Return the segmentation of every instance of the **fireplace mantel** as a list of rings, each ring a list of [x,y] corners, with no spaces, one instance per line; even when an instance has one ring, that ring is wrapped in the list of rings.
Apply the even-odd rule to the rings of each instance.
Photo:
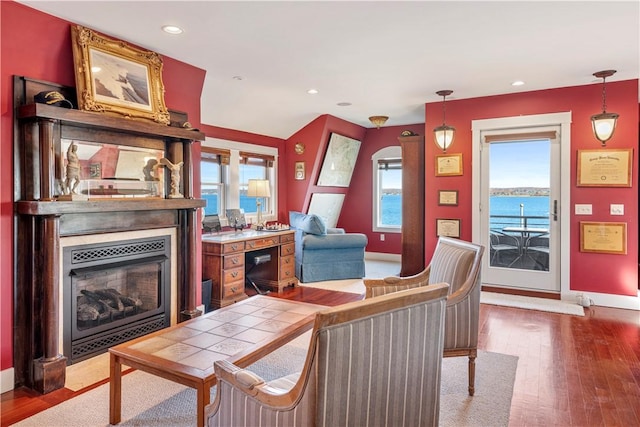
[[[196,262],[197,224],[197,209],[205,206],[205,200],[193,198],[193,172],[192,143],[204,140],[204,134],[194,129],[185,128],[186,116],[178,113],[172,116],[172,126],[114,116],[104,113],[89,112],[33,103],[34,95],[45,90],[62,92],[67,99],[74,100],[75,94],[73,88],[16,76],[14,80],[15,127],[14,138],[15,176],[14,180],[16,271],[14,285],[15,296],[14,317],[14,364],[16,385],[23,385],[45,393],[64,387],[67,360],[60,352],[59,332],[60,314],[60,238],[68,236],[97,235],[127,231],[176,228],[177,270],[177,309],[180,321],[200,315],[196,302],[196,290],[201,284]],[[65,139],[160,151],[172,164],[183,163],[179,185],[180,192],[184,197],[153,197],[94,200],[63,200],[60,183],[64,179],[65,158],[62,146]],[[169,179],[161,183],[169,195]]]

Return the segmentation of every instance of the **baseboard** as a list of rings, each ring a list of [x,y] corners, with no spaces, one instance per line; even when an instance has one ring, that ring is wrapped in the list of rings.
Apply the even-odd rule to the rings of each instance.
[[[390,261],[388,262],[401,262],[401,255],[399,254],[380,253],[372,252],[365,252],[365,260]]]
[[[486,285],[482,285],[481,290],[486,292],[490,292],[507,294],[523,296],[541,298],[560,300],[561,298],[560,294],[546,292],[517,289],[511,288],[490,286]]]
[[[607,294],[573,290],[569,293],[561,295],[564,299],[577,301],[578,295],[581,294],[591,299],[593,305],[598,306],[623,309],[640,311],[640,290],[637,296],[630,296]]]
[[[5,370],[0,371],[0,393],[4,393],[10,391],[14,389],[15,381],[15,375],[14,368],[12,367]]]

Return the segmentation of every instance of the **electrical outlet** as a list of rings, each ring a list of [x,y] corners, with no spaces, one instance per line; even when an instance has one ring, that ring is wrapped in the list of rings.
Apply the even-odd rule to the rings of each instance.
[[[575,207],[575,215],[591,215],[592,213],[592,205],[590,204],[576,204]]]
[[[610,207],[610,214],[613,215],[624,215],[624,205],[622,204],[611,204]]]
[[[385,241],[385,236],[384,234],[380,234],[380,241]]]

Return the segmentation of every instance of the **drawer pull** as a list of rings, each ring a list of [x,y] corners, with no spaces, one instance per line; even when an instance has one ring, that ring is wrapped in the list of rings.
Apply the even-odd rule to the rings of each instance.
[[[233,250],[237,250],[238,249],[238,245],[236,244],[232,244],[231,247]]]
[[[290,276],[291,274],[291,272],[290,271],[286,271],[285,274],[285,276]]]
[[[285,264],[290,264],[291,260],[291,259],[288,258],[284,260]]]
[[[236,264],[236,266],[239,262],[239,259],[237,258],[232,258],[232,264]]]
[[[231,271],[231,275],[234,279],[235,278],[238,276],[238,272],[236,271],[232,272]]]
[[[237,288],[235,287],[231,287],[230,289],[232,293],[236,293],[237,292]]]

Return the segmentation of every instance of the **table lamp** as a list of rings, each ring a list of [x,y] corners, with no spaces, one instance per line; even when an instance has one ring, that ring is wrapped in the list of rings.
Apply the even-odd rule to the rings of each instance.
[[[269,180],[259,179],[249,179],[248,184],[247,197],[256,197],[257,213],[257,220],[256,229],[260,230],[264,228],[264,225],[262,219],[262,198],[270,197],[270,185]]]

